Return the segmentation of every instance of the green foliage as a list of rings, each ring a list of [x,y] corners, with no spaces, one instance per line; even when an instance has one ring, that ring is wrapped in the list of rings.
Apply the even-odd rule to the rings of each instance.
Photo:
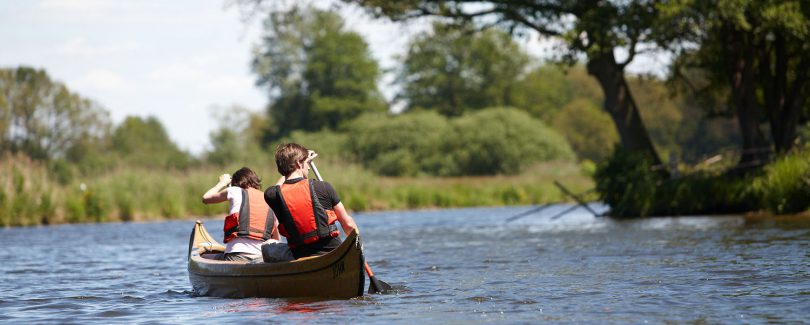
[[[0,151],[22,152],[33,158],[44,159],[63,157],[67,151],[79,142],[106,136],[110,125],[108,113],[93,102],[73,93],[64,85],[51,79],[45,71],[27,67],[19,67],[10,69],[0,69],[0,143]]]
[[[56,216],[57,206],[53,201],[50,193],[42,193],[38,201],[37,215],[40,219],[35,221],[35,224],[42,224],[47,225],[51,223],[53,218]]]
[[[353,135],[345,133],[324,130],[322,131],[314,132],[294,131],[287,137],[280,140],[279,143],[285,143],[292,142],[305,145],[308,149],[316,151],[321,158],[317,158],[321,161],[326,160],[332,161],[333,160],[350,159],[352,155],[346,150],[349,140]],[[270,148],[275,151],[275,145]]]
[[[477,34],[471,25],[452,25],[434,24],[431,31],[420,34],[411,40],[398,79],[404,90],[397,96],[407,102],[407,109],[422,108],[433,109],[447,116],[459,116],[466,110],[472,110],[495,106],[513,105],[512,92],[529,62],[529,58],[523,49],[511,39],[510,35],[496,30],[487,30]]]
[[[61,185],[65,185],[69,183],[74,179],[75,175],[74,166],[66,161],[61,159],[53,160],[47,162],[50,177],[52,177]]]
[[[181,150],[172,142],[163,126],[157,118],[153,117],[142,118],[131,116],[125,119],[114,131],[111,138],[112,147],[115,153],[132,165],[168,168],[185,168],[191,165],[192,161],[190,156]]]
[[[0,186],[0,225],[5,227],[10,226],[12,221],[12,217],[9,205],[9,197],[4,186]]]
[[[568,160],[574,157],[567,141],[559,134],[538,120],[534,119],[523,111],[506,108],[493,108],[472,113],[452,121],[452,131],[447,136],[446,152],[450,155],[457,169],[455,174],[472,175],[499,174],[515,174],[527,166],[540,161],[561,160]]]
[[[422,173],[435,174],[447,174],[454,166],[449,166],[444,158],[448,153],[443,151],[443,142],[447,141],[448,123],[446,119],[434,112],[416,112],[392,116],[381,114],[365,114],[346,125],[345,132],[349,137],[348,147],[350,151],[356,153],[359,160],[376,172],[383,175],[414,175]]]
[[[620,146],[616,146],[613,154],[610,158],[599,165],[593,179],[596,184],[596,190],[600,196],[600,200],[607,204],[611,207],[611,215],[618,216],[645,216],[651,213],[656,187],[662,180],[655,174],[651,172],[652,159],[640,153],[623,150]]]
[[[86,219],[85,205],[81,197],[70,196],[65,203],[66,207],[67,221],[70,223],[77,223],[85,221]]]
[[[796,142],[796,129],[801,120],[806,120],[808,116],[801,106],[810,95],[810,88],[806,88],[807,72],[810,66],[810,44],[806,41],[810,33],[810,3],[805,1],[745,0],[719,0],[715,1],[666,1],[658,5],[662,13],[661,24],[668,26],[679,26],[683,28],[659,29],[661,35],[677,40],[675,44],[686,45],[674,62],[675,76],[686,80],[692,89],[704,97],[725,96],[718,101],[722,113],[735,115],[744,127],[741,133],[746,150],[756,150],[773,145],[777,152],[784,153],[790,150]],[[760,126],[764,121],[769,123],[770,136],[764,136]],[[752,153],[747,159],[762,159]]]
[[[579,158],[595,161],[601,161],[610,155],[613,145],[617,143],[619,139],[618,134],[608,114],[603,111],[590,100],[583,99],[579,99],[571,102],[564,106],[554,119],[554,128],[564,135]]]
[[[91,190],[85,190],[82,196],[82,203],[84,206],[85,217],[91,218],[91,221],[98,222],[103,222],[107,221],[107,217],[109,212],[106,203],[104,199],[100,194],[95,192]]]
[[[611,215],[619,217],[638,217],[652,215],[677,215],[731,213],[740,213],[750,211],[765,210],[775,213],[796,213],[810,210],[810,203],[807,199],[810,195],[810,146],[783,157],[759,171],[744,173],[719,173],[699,172],[675,179],[668,179],[653,170],[648,157],[617,148],[610,159],[600,164],[594,178],[600,198],[611,207]]]
[[[594,85],[595,81],[591,77],[581,78],[573,78],[585,73],[581,67],[576,67],[567,71],[563,70],[559,65],[545,64],[533,70],[520,79],[512,93],[513,106],[524,109],[535,117],[548,122],[564,107],[573,100],[592,100],[595,106],[602,102],[600,97],[590,97],[577,92],[578,89],[596,87],[595,95],[600,91],[598,85]]]
[[[473,175],[514,174],[519,172],[525,167],[540,161],[572,159],[573,155],[565,139],[543,123],[516,109],[493,108],[473,112],[457,118],[447,119],[434,112],[423,112],[405,113],[397,116],[375,115],[364,115],[348,124],[345,132],[351,135],[349,145],[350,151],[355,152],[362,163],[379,174],[395,176],[410,176],[422,174],[437,175]]]
[[[265,31],[261,46],[254,50],[253,68],[258,77],[257,84],[267,87],[271,102],[268,108],[270,125],[266,139],[274,140],[287,135],[294,130],[316,131],[325,128],[335,129],[342,122],[369,111],[386,111],[386,105],[376,86],[376,81],[380,74],[379,67],[371,55],[368,46],[359,34],[346,30],[343,19],[337,13],[311,8],[295,7],[288,11],[271,13],[264,22]]]
[[[209,163],[222,167],[234,165],[253,165],[266,162],[269,158],[266,152],[261,148],[259,130],[262,118],[248,109],[236,106],[223,110],[218,109],[213,116],[219,123],[219,128],[209,134],[212,148],[205,153],[205,160]]]
[[[810,146],[779,159],[765,168],[764,175],[754,182],[754,188],[761,196],[764,206],[775,213],[795,213],[810,210],[810,165]]]

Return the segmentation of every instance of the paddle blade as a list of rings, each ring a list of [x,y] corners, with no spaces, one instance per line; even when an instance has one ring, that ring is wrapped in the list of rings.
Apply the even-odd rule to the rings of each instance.
[[[375,276],[371,275],[373,276],[369,276],[370,281],[368,293],[371,294],[376,294],[385,293],[393,289],[392,288],[388,283],[378,279]]]

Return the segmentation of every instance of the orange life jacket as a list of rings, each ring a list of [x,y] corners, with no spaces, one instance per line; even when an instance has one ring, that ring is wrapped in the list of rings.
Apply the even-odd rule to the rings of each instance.
[[[319,201],[314,190],[314,180],[304,180],[291,184],[284,183],[276,190],[282,202],[282,211],[276,211],[279,222],[278,228],[281,234],[287,238],[288,245],[292,248],[304,244],[310,244],[318,241],[323,238],[338,237],[339,232],[335,223],[337,217],[333,209],[325,209]]]
[[[272,233],[275,229],[275,222],[273,212],[265,202],[263,198],[263,192],[253,188],[241,189],[242,197],[242,202],[239,212],[233,213],[226,216],[224,226],[224,242],[226,243],[237,237],[246,237],[263,241],[271,238]]]

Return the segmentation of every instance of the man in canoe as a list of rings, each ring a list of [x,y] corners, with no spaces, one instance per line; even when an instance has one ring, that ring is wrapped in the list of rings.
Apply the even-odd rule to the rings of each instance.
[[[296,143],[286,143],[278,146],[275,155],[277,169],[282,176],[275,186],[268,188],[264,194],[264,199],[275,213],[279,223],[279,230],[287,239],[288,244],[295,258],[324,254],[340,246],[339,232],[334,222],[338,221],[347,235],[357,226],[345,208],[333,187],[327,182],[308,179],[309,163],[317,154]]]
[[[276,225],[276,218],[263,199],[261,190],[261,180],[251,169],[244,167],[234,172],[232,179],[229,174],[224,174],[219,177],[219,182],[202,196],[202,203],[210,204],[228,201],[230,205],[224,224],[224,252],[222,259],[230,261],[249,261],[262,258],[262,245],[266,243],[278,243],[279,236]],[[285,259],[282,255],[276,259]],[[291,255],[287,259],[291,259]]]

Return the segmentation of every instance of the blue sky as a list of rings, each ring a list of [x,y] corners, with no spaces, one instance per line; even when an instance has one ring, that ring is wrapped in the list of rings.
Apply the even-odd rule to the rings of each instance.
[[[109,111],[115,124],[130,115],[159,117],[169,134],[181,147],[194,153],[200,153],[209,146],[209,133],[219,125],[213,116],[217,107],[242,106],[254,111],[262,111],[267,102],[262,90],[254,86],[255,79],[250,70],[251,49],[260,36],[260,17],[248,23],[241,21],[238,8],[226,6],[229,1],[218,0],[126,1],[102,0],[44,0],[28,1],[0,0],[0,67],[32,66],[45,69],[51,77],[64,83],[72,90],[99,103]],[[349,27],[365,37],[375,57],[386,70],[395,66],[394,56],[403,52],[409,36],[424,28],[424,22],[404,26],[371,19],[357,9],[344,7],[341,11]],[[529,52],[538,57],[548,56],[549,46],[535,38],[523,41]],[[654,59],[642,59],[629,70],[642,71],[660,69]],[[391,75],[380,79],[380,88],[390,98],[395,91],[390,85]],[[330,0],[315,1],[321,7],[330,6]]]

